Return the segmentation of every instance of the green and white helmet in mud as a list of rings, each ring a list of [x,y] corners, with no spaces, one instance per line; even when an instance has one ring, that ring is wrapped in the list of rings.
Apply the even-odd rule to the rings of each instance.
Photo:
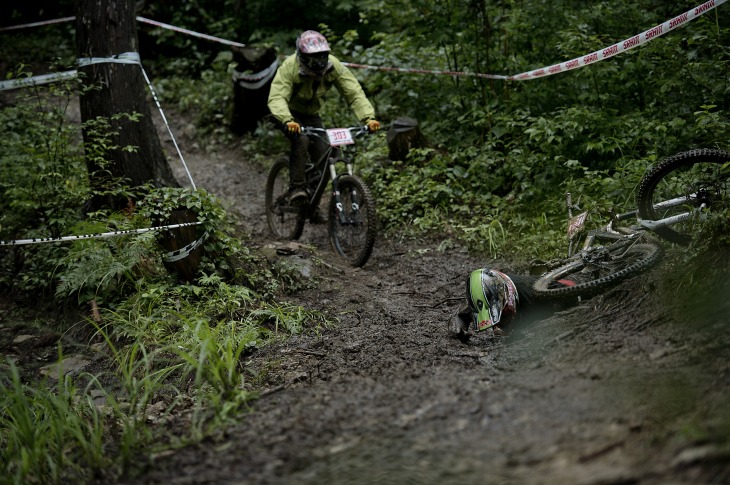
[[[504,317],[512,317],[516,310],[518,296],[515,285],[507,275],[496,270],[480,269],[472,272],[467,281],[468,304],[473,316],[472,323],[475,331],[482,331],[490,329],[500,323]]]

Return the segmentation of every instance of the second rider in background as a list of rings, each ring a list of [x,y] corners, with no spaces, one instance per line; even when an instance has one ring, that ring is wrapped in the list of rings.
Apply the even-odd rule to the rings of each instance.
[[[289,56],[278,69],[272,83],[268,100],[268,106],[272,114],[282,125],[284,131],[291,143],[289,203],[293,205],[306,204],[309,195],[305,172],[305,166],[308,159],[317,160],[325,147],[321,147],[316,143],[309,143],[308,137],[300,135],[302,126],[325,128],[319,113],[327,93],[334,85],[346,100],[358,119],[372,132],[380,130],[380,124],[375,118],[374,108],[366,96],[358,80],[336,57],[331,54],[329,45],[325,37],[317,31],[308,30],[302,33],[296,40],[296,54]],[[313,222],[322,222],[318,213],[309,215]]]

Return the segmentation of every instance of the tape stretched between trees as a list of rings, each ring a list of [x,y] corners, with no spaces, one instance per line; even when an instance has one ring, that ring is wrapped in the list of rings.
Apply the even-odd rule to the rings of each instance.
[[[81,67],[104,63],[135,64],[140,66],[141,71],[156,104],[190,181],[193,189],[196,190],[196,186],[170,127],[151,83],[141,64],[140,55],[136,52],[127,52],[109,57],[90,57],[77,59],[77,64]],[[181,227],[200,224],[200,222],[185,224],[126,231],[116,231],[107,233],[72,236],[67,236],[59,238],[38,238],[8,241],[0,241],[0,246],[6,246],[52,242],[96,238],[113,237],[128,234],[146,232],[152,230]],[[40,83],[55,82],[61,79],[68,79],[75,78],[79,72],[74,70],[50,75],[32,77],[7,81],[0,83],[0,91],[4,88],[9,89],[32,86]]]
[[[0,240],[0,246],[13,246],[54,242],[109,238],[112,237],[173,229],[197,225],[201,224],[201,222],[193,222],[154,227],[120,231],[72,236],[67,236],[55,238],[37,238],[6,241]],[[174,262],[186,258],[206,240],[210,234],[206,231],[202,236],[191,243],[180,249],[166,253],[162,256],[163,262]]]
[[[172,262],[180,260],[185,258],[202,244],[209,235],[207,230],[201,237],[191,243],[180,249],[166,253],[163,257],[163,261],[168,262]]]
[[[68,71],[60,72],[22,78],[0,81],[0,91],[46,84],[75,78],[79,75],[77,70],[70,70]],[[141,65],[140,55],[136,52],[128,52],[109,57],[89,57],[77,59],[76,64],[80,67],[96,64],[105,63],[132,64]]]
[[[475,73],[464,71],[432,70],[377,66],[343,62],[346,67],[408,73],[473,77],[512,81],[519,81],[535,79],[586,66],[609,58],[650,41],[685,24],[725,3],[728,0],[710,0],[682,14],[637,35],[597,51],[560,63],[513,75],[506,75]],[[136,17],[137,21],[228,45],[245,47],[245,44],[224,39],[140,17]],[[65,18],[1,28],[0,31],[56,23],[75,19],[74,16]]]
[[[100,239],[135,234],[139,234],[154,231],[158,231],[174,229],[202,224],[202,222],[192,222],[188,223],[184,223],[127,230],[91,234],[44,238],[32,238],[6,241],[0,240],[0,246],[13,246],[34,244],[91,239]]]
[[[178,144],[160,104],[153,86],[142,65],[138,52],[128,52],[109,57],[90,57],[77,59],[77,64],[81,67],[95,64],[106,63],[131,64],[139,65],[141,71],[168,132],[193,189],[196,190],[196,186],[188,168]],[[78,72],[75,70],[61,73],[17,79],[0,82],[0,91],[9,89],[13,89],[32,86],[54,82],[64,79],[71,79],[77,76]]]

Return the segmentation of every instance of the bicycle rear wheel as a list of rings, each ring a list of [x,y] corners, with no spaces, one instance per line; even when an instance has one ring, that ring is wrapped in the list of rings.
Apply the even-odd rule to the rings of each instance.
[[[605,246],[595,246],[574,256],[568,263],[545,273],[534,283],[533,288],[535,294],[538,298],[557,300],[580,297],[589,297],[594,296],[608,287],[645,270],[654,265],[661,258],[661,249],[658,245],[651,243],[636,243],[632,241],[624,240]]]
[[[377,226],[375,203],[370,191],[363,181],[356,176],[344,175],[338,178],[337,185],[340,195],[340,203],[339,207],[335,195],[330,199],[329,217],[329,233],[331,242],[335,251],[353,266],[360,267],[366,263],[372,252],[376,236]]]
[[[289,187],[289,162],[287,158],[283,157],[273,163],[268,175],[265,190],[265,198],[267,222],[271,231],[276,238],[286,240],[297,240],[302,234],[305,222],[305,206],[295,207],[288,204],[287,195]]]
[[[679,153],[667,158],[647,171],[640,182],[637,194],[638,215],[643,219],[653,221],[683,214],[690,216],[685,220],[671,225],[654,229],[657,234],[668,241],[682,245],[688,245],[696,232],[697,217],[691,213],[703,204],[709,208],[726,207],[730,200],[730,152],[711,149],[702,149]],[[671,200],[675,200],[674,204],[667,204]]]

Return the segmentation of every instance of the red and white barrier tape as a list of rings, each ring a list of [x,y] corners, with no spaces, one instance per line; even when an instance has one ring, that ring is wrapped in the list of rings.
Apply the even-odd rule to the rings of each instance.
[[[4,27],[0,27],[0,31],[5,31],[14,30],[47,25],[66,22],[75,20],[75,16],[70,16],[72,17],[67,17],[55,19],[24,24]]]
[[[584,56],[578,57],[569,61],[541,68],[508,77],[509,80],[528,80],[551,75],[581,67],[609,58],[650,41],[691,21],[709,11],[726,2],[728,0],[710,0],[674,18],[630,38]]]
[[[140,22],[145,23],[170,30],[209,40],[228,45],[240,47],[246,47],[246,45],[244,44],[224,39],[182,28],[156,21],[137,16],[136,20]]]
[[[571,60],[510,76],[489,74],[473,73],[458,71],[437,71],[418,69],[395,68],[346,63],[342,63],[349,67],[410,73],[433,74],[457,76],[468,76],[484,78],[520,81],[533,79],[563,72],[588,65],[608,58],[636,47],[679,27],[726,2],[728,0],[710,0],[676,17],[639,34],[600,50]]]
[[[564,62],[513,75],[505,75],[474,73],[463,71],[433,70],[389,67],[358,64],[343,62],[347,67],[408,73],[459,76],[518,81],[534,79],[551,75],[581,67],[609,58],[645,43],[685,24],[692,20],[726,2],[728,0],[710,0],[676,17],[637,35],[595,52]],[[244,44],[220,38],[140,17],[135,17],[138,21],[174,31],[233,46],[246,47]],[[0,30],[8,30],[73,20],[75,16],[66,18],[2,28]]]

